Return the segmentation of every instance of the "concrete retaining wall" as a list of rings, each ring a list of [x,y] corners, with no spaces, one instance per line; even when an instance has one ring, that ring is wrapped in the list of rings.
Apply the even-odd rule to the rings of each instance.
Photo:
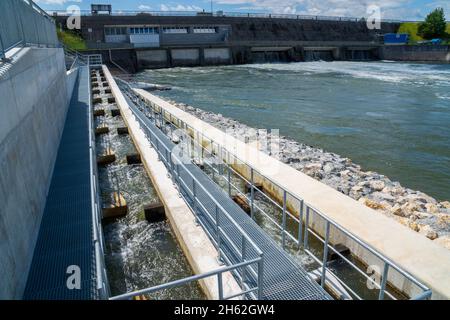
[[[164,50],[146,50],[136,51],[138,66],[139,69],[150,68],[163,68],[168,66],[168,55],[167,51],[163,49]]]
[[[200,50],[198,49],[174,49],[170,50],[172,65],[175,66],[191,66],[200,64]]]
[[[24,290],[49,186],[69,100],[63,49],[33,49],[27,48],[20,51],[13,59],[12,63],[7,65],[1,63],[0,80],[0,205],[0,272],[1,276],[0,299],[21,299]]]
[[[108,49],[104,49],[92,50],[84,51],[83,54],[101,54],[103,62],[114,68],[118,68],[114,64],[110,63],[110,55],[113,61],[124,69],[128,71],[129,73],[133,73],[138,71],[136,54],[140,51],[134,49],[114,49],[110,50]],[[120,73],[124,73],[121,70]]]
[[[442,45],[424,45],[416,46],[404,45],[399,46],[385,46],[379,49],[380,54],[380,58],[385,60],[406,61],[422,61],[445,62],[450,63],[450,46]]]
[[[204,63],[209,65],[216,64],[224,64],[231,63],[231,57],[230,48],[205,48],[204,51]]]

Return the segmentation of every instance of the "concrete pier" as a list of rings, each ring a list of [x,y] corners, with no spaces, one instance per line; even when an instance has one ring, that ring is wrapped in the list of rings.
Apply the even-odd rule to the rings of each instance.
[[[116,156],[112,150],[111,148],[107,148],[105,152],[106,153],[100,154],[102,155],[97,156],[97,164],[100,166],[105,166],[109,164],[114,162],[116,160]]]
[[[118,128],[117,129],[117,133],[120,135],[128,134],[128,128],[126,127],[120,127]]]
[[[118,192],[114,192],[112,196],[112,203],[108,204],[105,205],[102,209],[103,219],[109,219],[116,218],[124,216],[128,213],[128,207],[125,199],[122,194]]]
[[[144,207],[144,212],[146,220],[151,223],[156,222],[162,221],[166,218],[164,205],[159,202],[154,204],[150,205]]]
[[[95,129],[95,133],[96,135],[100,135],[109,133],[109,127],[105,125],[102,125],[100,126]]]

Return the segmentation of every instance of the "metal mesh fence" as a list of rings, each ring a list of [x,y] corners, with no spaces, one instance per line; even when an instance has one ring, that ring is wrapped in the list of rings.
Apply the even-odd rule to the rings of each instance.
[[[56,26],[52,18],[46,14],[46,12],[40,8],[31,0],[0,0],[0,58],[4,58],[7,51],[17,46],[35,46],[58,47],[58,40],[56,30]]]

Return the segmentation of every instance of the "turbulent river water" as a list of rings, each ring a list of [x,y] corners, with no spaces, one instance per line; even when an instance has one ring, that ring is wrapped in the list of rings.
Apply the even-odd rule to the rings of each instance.
[[[320,61],[284,64],[260,64],[233,66],[147,70],[136,76],[141,81],[172,86],[173,90],[157,94],[209,111],[219,113],[254,127],[280,130],[280,134],[294,139],[350,158],[364,168],[384,174],[410,188],[423,191],[441,200],[450,199],[450,64],[422,64],[383,62],[324,62]]]

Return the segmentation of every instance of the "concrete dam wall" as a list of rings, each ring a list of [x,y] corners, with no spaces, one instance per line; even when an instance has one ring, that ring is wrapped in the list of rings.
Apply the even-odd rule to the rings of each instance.
[[[189,17],[175,16],[154,16],[147,14],[139,14],[134,16],[83,16],[80,35],[86,40],[87,47],[103,54],[104,61],[110,61],[110,51],[114,62],[131,72],[147,68],[159,68],[183,66],[192,66],[254,63],[255,62],[289,62],[319,60],[367,60],[378,59],[379,34],[397,32],[399,23],[382,23],[379,30],[369,30],[365,21],[346,21],[229,17],[193,16]],[[135,28],[151,29],[147,45],[133,42],[135,38]],[[61,26],[65,26],[66,17],[60,16],[56,20]],[[111,31],[116,35],[110,36]]]
[[[353,42],[371,42],[377,39],[377,34],[396,32],[400,23],[381,23],[381,30],[369,30],[364,21],[338,21],[316,20],[290,19],[219,17],[197,16],[193,17],[169,16],[155,16],[144,14],[133,16],[84,16],[81,20],[81,35],[90,43],[105,42],[105,36],[104,27],[113,25],[122,26],[140,25],[161,26],[203,26],[207,25],[229,27],[230,32],[225,41],[234,44],[245,42],[247,44],[254,41],[261,42],[306,42],[330,41]],[[65,27],[67,17],[58,15],[57,23]],[[206,38],[210,39],[206,44],[211,44],[211,37],[206,33]],[[190,45],[198,39],[190,37]],[[180,43],[171,41],[168,45],[176,45]],[[181,35],[174,35],[179,39]]]
[[[385,60],[408,61],[420,61],[443,62],[450,63],[450,46],[446,45],[429,45],[415,46],[401,45],[399,46],[385,46],[380,49],[380,58]]]
[[[230,42],[245,42],[250,41],[267,42],[269,41],[274,43],[283,42],[317,42],[321,41],[328,42],[332,41],[347,42],[371,42],[377,40],[377,34],[396,32],[399,26],[397,23],[381,23],[381,30],[369,30],[364,21],[356,22],[348,21],[300,20],[278,19],[240,19],[232,22],[232,32],[230,38]]]
[[[3,63],[0,73],[0,108],[1,112],[0,123],[0,204],[0,272],[3,276],[0,288],[0,299],[21,299],[25,286],[45,203],[66,114],[69,98],[72,90],[67,84],[63,49],[39,49],[23,48],[13,57],[10,63]],[[72,73],[68,81],[73,84],[76,73]]]

